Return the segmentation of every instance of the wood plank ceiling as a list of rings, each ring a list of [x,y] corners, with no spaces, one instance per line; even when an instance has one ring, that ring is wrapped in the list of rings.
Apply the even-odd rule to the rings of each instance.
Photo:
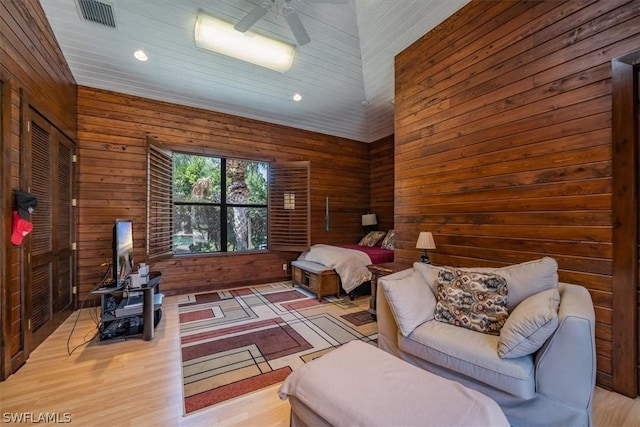
[[[222,112],[371,143],[393,133],[393,64],[394,56],[464,5],[468,0],[348,0],[346,4],[321,3],[317,0],[290,0],[312,39],[308,45],[297,46],[293,66],[284,74],[196,48],[193,35],[195,22],[199,9],[234,24],[258,4],[259,0],[106,0],[113,10],[116,29],[83,20],[75,0],[40,0],[47,17],[78,84]],[[285,20],[270,12],[251,29],[257,32],[295,45],[295,39]],[[132,53],[142,48],[150,58],[145,63],[135,60]],[[294,102],[291,97],[297,92],[303,96],[302,102]]]

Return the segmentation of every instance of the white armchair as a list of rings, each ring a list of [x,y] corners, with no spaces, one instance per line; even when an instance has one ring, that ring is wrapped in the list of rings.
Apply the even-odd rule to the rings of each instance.
[[[563,283],[558,284],[560,299],[558,311],[558,326],[553,333],[535,353],[512,359],[501,359],[497,352],[497,337],[439,322],[431,318],[415,328],[411,333],[406,334],[407,330],[399,331],[396,318],[398,309],[392,310],[385,288],[406,285],[416,277],[412,268],[380,279],[381,285],[377,290],[378,343],[380,348],[428,371],[459,382],[492,398],[498,403],[513,426],[536,426],[563,425],[590,426],[596,367],[595,340],[595,316],[591,299],[587,290],[581,286]],[[423,310],[433,310],[433,302],[426,302]],[[398,304],[397,298],[392,302]]]

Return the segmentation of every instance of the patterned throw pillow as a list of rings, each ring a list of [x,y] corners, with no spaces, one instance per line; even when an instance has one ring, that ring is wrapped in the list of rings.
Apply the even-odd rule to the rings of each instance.
[[[382,242],[381,246],[383,249],[394,250],[395,238],[395,233],[393,229],[388,231],[383,241]]]
[[[476,331],[493,335],[498,335],[508,316],[507,305],[507,281],[502,277],[493,273],[468,272],[455,269],[444,269],[438,273],[437,288],[437,302],[433,319],[446,323],[467,328]]]
[[[362,238],[358,244],[358,245],[363,246],[373,247],[374,246],[384,237],[386,233],[383,231],[372,231]]]

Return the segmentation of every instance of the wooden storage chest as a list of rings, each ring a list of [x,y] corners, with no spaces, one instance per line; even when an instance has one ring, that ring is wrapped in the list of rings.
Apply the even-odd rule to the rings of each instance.
[[[302,287],[316,294],[319,301],[326,295],[335,294],[338,298],[340,295],[340,280],[338,275],[333,269],[329,269],[325,266],[317,263],[306,261],[292,261],[292,280],[294,284]]]

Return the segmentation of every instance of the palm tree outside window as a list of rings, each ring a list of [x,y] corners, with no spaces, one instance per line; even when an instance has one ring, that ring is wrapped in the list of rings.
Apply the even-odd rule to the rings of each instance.
[[[255,161],[188,154],[173,152],[173,254],[182,254],[266,250],[268,246],[268,163]]]

